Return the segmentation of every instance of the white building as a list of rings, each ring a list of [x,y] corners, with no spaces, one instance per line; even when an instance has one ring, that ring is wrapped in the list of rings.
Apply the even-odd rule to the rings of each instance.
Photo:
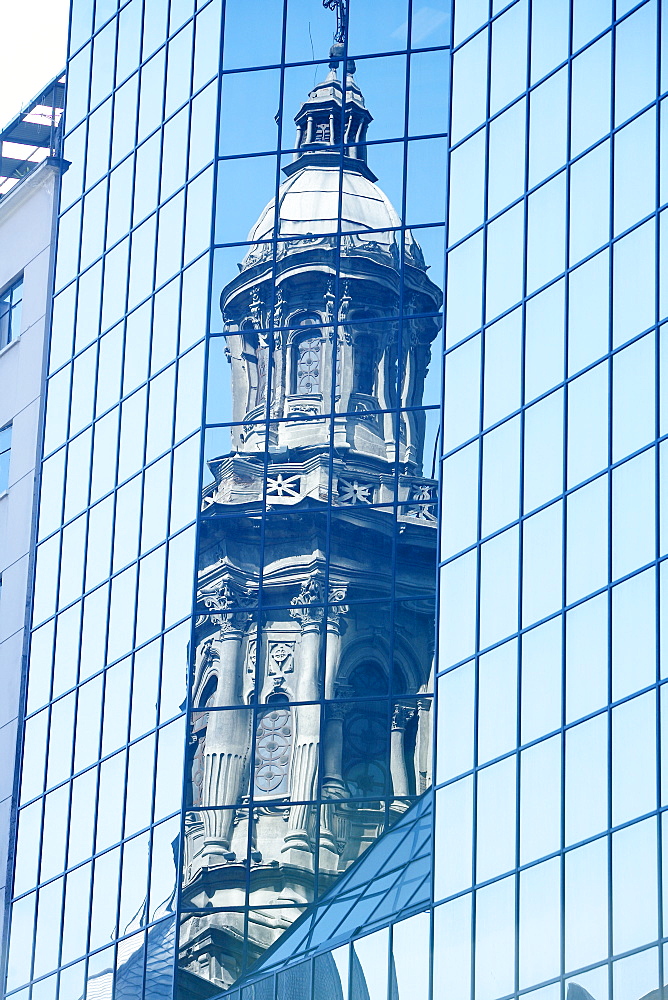
[[[34,524],[35,477],[54,244],[53,237],[59,176],[63,164],[57,157],[57,126],[62,110],[63,82],[56,79],[0,133],[0,187],[0,692],[0,890],[4,897],[7,881],[7,845],[10,839],[11,807],[23,660],[26,652],[26,611],[30,594],[31,564],[30,554]]]

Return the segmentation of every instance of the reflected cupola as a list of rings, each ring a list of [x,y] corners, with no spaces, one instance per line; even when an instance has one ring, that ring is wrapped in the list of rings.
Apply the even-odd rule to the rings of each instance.
[[[296,131],[294,162],[283,170],[288,177],[307,163],[313,164],[330,165],[332,151],[339,161],[343,149],[344,169],[357,171],[373,182],[378,179],[368,167],[366,161],[366,133],[372,117],[366,108],[362,94],[354,78],[355,60],[347,60],[343,75],[345,79],[345,106],[343,110],[343,85],[337,75],[337,68],[342,60],[343,46],[336,43],[330,51],[330,71],[325,80],[312,90],[295,118]]]
[[[238,453],[303,454],[330,447],[330,422],[316,419],[334,412],[334,446],[345,463],[362,463],[380,473],[392,466],[398,449],[400,464],[410,475],[420,475],[424,440],[423,416],[412,409],[421,405],[432,343],[440,327],[441,290],[429,279],[421,249],[378,184],[367,164],[366,132],[372,120],[354,76],[354,63],[349,59],[340,81],[340,47],[332,46],[328,76],[312,90],[294,118],[297,126],[295,151],[277,195],[267,205],[249,234],[250,249],[239,266],[240,272],[223,290],[221,300],[233,385],[234,450]],[[395,418],[397,408],[408,410]]]

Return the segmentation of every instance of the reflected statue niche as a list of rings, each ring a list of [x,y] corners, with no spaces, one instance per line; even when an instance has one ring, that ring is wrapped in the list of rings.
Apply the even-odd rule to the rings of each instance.
[[[230,365],[233,408],[232,451],[208,461],[213,481],[203,492],[199,534],[198,599],[191,680],[190,783],[182,869],[179,994],[184,998],[207,996],[233,983],[266,951],[307,907],[331,887],[431,783],[430,745],[436,558],[436,483],[423,475],[424,415],[420,410],[432,343],[439,331],[442,293],[428,276],[419,246],[375,183],[361,138],[371,120],[349,65],[342,85],[334,57],[326,80],[314,88],[299,113],[297,150],[279,195],[280,214],[270,202],[250,234],[251,247],[235,277],[220,291],[226,353]],[[338,192],[341,155],[322,138],[338,115],[351,144],[345,148],[342,204]],[[350,230],[339,237],[339,214]],[[411,318],[399,317],[407,301]]]

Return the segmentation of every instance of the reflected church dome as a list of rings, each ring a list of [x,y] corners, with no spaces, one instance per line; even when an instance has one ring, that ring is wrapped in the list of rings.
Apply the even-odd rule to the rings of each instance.
[[[397,268],[400,262],[401,219],[386,194],[378,187],[375,176],[366,163],[366,132],[372,117],[366,108],[362,94],[354,79],[354,61],[348,60],[345,72],[345,107],[342,111],[343,86],[337,77],[338,55],[334,46],[328,77],[310,92],[295,119],[297,130],[294,159],[284,170],[288,178],[279,186],[277,218],[276,199],[272,198],[249,233],[248,240],[253,245],[241,266],[242,271],[273,255],[270,240],[279,239],[278,257],[320,242],[331,244],[334,234],[342,233],[342,252],[349,253],[359,251],[390,255]],[[406,263],[425,270],[421,248],[408,229],[403,234]]]
[[[339,195],[340,173],[337,165],[326,166],[312,165],[307,162],[298,172],[287,178],[280,187],[278,201],[279,209],[277,222],[274,198],[269,202],[249,235],[249,242],[256,244],[273,238],[275,225],[277,238],[306,237],[332,234],[338,232],[339,200],[341,196],[341,232],[356,233],[355,242],[361,245],[372,243],[379,244],[388,251],[397,243],[401,221],[390,201],[378,185],[360,172],[344,167]],[[406,251],[410,254],[416,242],[408,229],[405,233]]]

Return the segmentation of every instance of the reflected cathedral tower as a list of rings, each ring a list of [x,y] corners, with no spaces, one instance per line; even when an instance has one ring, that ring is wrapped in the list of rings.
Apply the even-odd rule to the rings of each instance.
[[[232,452],[208,463],[215,480],[204,492],[199,559],[198,612],[192,691],[190,808],[186,819],[180,961],[185,992],[205,996],[203,979],[220,988],[230,985],[430,784],[430,736],[436,544],[436,483],[422,474],[425,431],[422,394],[443,295],[428,276],[421,249],[377,184],[367,162],[365,139],[371,117],[355,80],[352,60],[339,80],[342,53],[334,46],[328,77],[312,90],[296,117],[296,152],[278,192],[250,233],[251,248],[220,297],[233,397]]]

